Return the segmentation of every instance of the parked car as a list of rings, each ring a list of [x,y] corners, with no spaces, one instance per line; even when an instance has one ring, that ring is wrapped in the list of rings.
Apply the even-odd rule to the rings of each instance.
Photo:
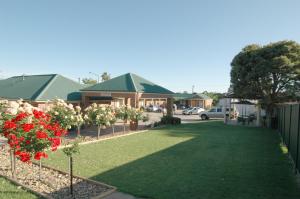
[[[203,120],[206,120],[210,118],[224,118],[224,114],[225,108],[219,107],[214,107],[209,110],[207,111],[202,111],[199,113],[199,117]],[[229,113],[229,108],[226,108],[226,114],[228,117]],[[233,115],[233,107],[231,110],[231,111]]]
[[[162,106],[152,105],[148,105],[150,106],[146,107],[146,111],[151,112],[160,112],[158,113],[164,112],[165,113],[166,112],[166,108],[165,108]]]
[[[199,114],[200,112],[205,111],[205,109],[198,107],[192,107],[194,108],[190,108],[183,110],[182,114],[185,115]]]

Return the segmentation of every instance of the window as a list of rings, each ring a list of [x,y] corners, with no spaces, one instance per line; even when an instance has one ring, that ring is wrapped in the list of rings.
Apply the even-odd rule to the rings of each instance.
[[[210,109],[209,112],[216,112],[216,109]]]
[[[222,108],[217,108],[217,112],[222,112]]]

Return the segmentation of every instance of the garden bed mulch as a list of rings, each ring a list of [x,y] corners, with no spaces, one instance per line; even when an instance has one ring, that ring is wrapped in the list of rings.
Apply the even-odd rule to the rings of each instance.
[[[32,164],[23,163],[17,160],[16,175],[16,179],[12,179],[10,162],[9,153],[7,147],[3,147],[5,148],[0,148],[0,175],[10,180],[14,183],[20,185],[29,190],[37,194],[46,198],[61,199],[69,199],[73,198],[70,194],[69,187],[69,174],[49,167],[43,166],[41,174],[41,180],[39,180],[39,166],[35,164],[31,163]],[[101,198],[113,193],[116,189],[115,187],[98,182],[83,178],[78,176],[74,176],[73,180],[74,198],[79,199],[88,198]]]

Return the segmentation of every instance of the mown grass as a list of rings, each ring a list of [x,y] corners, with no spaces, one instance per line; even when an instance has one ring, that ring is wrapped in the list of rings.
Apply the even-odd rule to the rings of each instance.
[[[39,198],[39,197],[25,190],[20,187],[19,187],[14,184],[13,184],[4,178],[2,177],[0,177],[0,199],[35,199]]]
[[[251,128],[236,126],[226,126],[220,122],[201,122],[203,123],[187,124],[165,128],[96,143],[81,146],[80,154],[75,156],[75,174],[87,177],[116,186],[120,190],[140,197],[168,199],[181,198],[190,198],[233,199],[237,198],[246,199],[300,199],[300,190],[293,173],[286,153],[282,151],[278,134],[272,130],[260,128]],[[67,158],[59,151],[50,156],[46,163],[57,168],[67,171],[68,166]]]

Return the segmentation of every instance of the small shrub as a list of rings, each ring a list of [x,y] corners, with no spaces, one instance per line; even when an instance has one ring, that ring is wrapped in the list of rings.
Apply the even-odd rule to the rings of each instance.
[[[161,124],[169,124],[176,125],[181,124],[181,119],[176,117],[168,116],[163,116],[161,119]]]

